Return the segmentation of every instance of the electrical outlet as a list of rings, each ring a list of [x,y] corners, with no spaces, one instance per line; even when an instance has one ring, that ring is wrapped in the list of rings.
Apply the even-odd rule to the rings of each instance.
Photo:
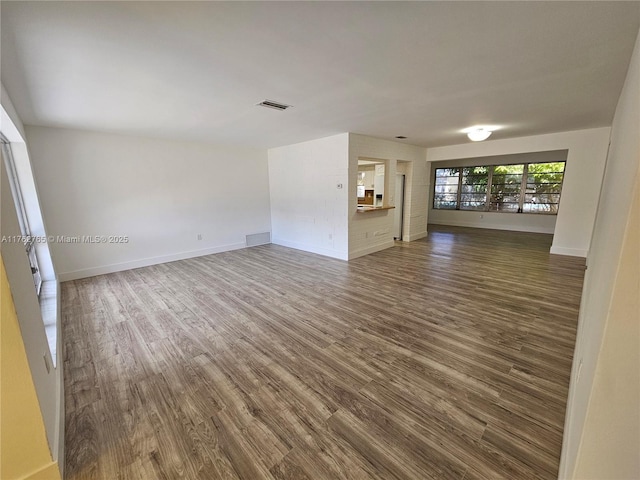
[[[202,240],[202,234],[197,234],[197,240],[200,240],[198,241]]]
[[[338,183],[337,185],[337,189],[341,189],[343,188],[343,184],[342,183]]]

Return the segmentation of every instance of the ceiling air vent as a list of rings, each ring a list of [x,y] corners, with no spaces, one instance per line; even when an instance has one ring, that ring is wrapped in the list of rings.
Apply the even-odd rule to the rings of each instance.
[[[282,111],[287,109],[291,107],[291,105],[284,104],[277,102],[269,100],[264,100],[264,101],[256,105],[274,109]]]

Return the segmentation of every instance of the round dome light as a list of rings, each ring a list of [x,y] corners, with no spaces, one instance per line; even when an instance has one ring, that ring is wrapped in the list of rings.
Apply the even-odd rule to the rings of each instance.
[[[467,133],[468,138],[473,141],[483,141],[487,139],[492,133],[493,132],[484,128],[478,128],[473,130],[472,130]]]

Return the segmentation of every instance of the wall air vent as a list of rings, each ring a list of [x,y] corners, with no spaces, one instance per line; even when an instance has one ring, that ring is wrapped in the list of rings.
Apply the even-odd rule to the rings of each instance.
[[[274,109],[282,111],[287,109],[291,107],[291,105],[284,104],[277,102],[269,100],[264,100],[264,101],[256,105]]]
[[[262,233],[246,235],[246,246],[249,247],[267,244],[271,243],[271,239],[270,232],[264,232]]]

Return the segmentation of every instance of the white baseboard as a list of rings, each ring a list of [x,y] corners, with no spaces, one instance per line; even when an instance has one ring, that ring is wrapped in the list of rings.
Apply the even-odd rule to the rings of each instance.
[[[350,260],[366,255],[380,251],[394,246],[395,244],[393,240],[389,240],[382,243],[377,244],[366,247],[349,253],[349,260]]]
[[[223,245],[210,248],[167,255],[147,258],[126,262],[95,267],[73,271],[59,273],[58,276],[61,282],[73,280],[122,271],[181,260],[191,258],[240,249],[248,247],[243,243]]]
[[[51,462],[45,466],[21,478],[21,480],[57,480],[61,478],[61,474],[59,468],[58,462]]]
[[[423,238],[427,237],[428,236],[428,232],[426,231],[418,233],[417,233],[407,236],[409,237],[405,240],[404,236],[403,239],[403,241],[407,241],[409,242]]]
[[[429,224],[441,225],[445,225],[465,227],[485,229],[491,229],[511,231],[529,232],[534,233],[554,234],[554,229],[550,228],[530,226],[504,225],[499,225],[487,223],[473,222],[447,221],[429,220]]]
[[[550,250],[551,254],[571,256],[587,258],[588,250],[571,248],[561,247],[552,246]]]
[[[273,238],[271,243],[289,248],[317,254],[325,256],[342,260],[347,260],[347,253],[333,250],[302,243],[285,240],[278,238]]]

